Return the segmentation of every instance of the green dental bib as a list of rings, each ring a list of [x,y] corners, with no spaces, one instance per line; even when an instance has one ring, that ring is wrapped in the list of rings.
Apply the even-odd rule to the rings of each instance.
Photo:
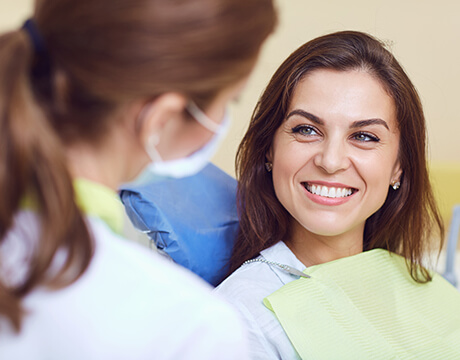
[[[460,293],[439,275],[435,274],[432,281],[426,284],[417,284],[409,275],[404,258],[381,249],[376,249],[353,256],[308,268],[304,272],[312,278],[302,278],[289,283],[264,299],[264,304],[274,312],[294,347],[302,359],[374,359],[460,359]]]

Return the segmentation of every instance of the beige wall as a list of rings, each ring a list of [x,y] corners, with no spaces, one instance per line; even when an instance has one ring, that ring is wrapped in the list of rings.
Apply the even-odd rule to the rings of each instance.
[[[334,31],[349,29],[366,31],[392,44],[393,51],[411,77],[422,97],[428,121],[432,159],[436,161],[460,162],[460,121],[457,106],[460,102],[460,90],[457,86],[460,82],[460,2],[456,0],[332,0],[318,1],[296,0],[278,0],[280,15],[280,24],[275,35],[271,37],[264,48],[262,55],[254,73],[238,104],[232,105],[233,124],[230,132],[222,147],[214,159],[215,163],[231,174],[234,174],[234,158],[237,146],[243,135],[254,106],[258,97],[273,73],[282,61],[296,48],[311,38]],[[33,0],[0,0],[0,30],[19,26],[31,10]]]
[[[428,122],[431,154],[432,160],[441,161],[460,162],[460,115],[457,106],[460,102],[460,4],[458,0],[345,0],[308,1],[304,0],[278,0],[280,15],[280,24],[275,35],[271,37],[265,47],[261,58],[244,94],[238,104],[233,107],[233,126],[229,135],[220,151],[215,157],[214,162],[232,174],[236,148],[244,133],[255,103],[274,71],[291,52],[310,39],[330,32],[348,29],[366,31],[392,44],[393,52],[406,70],[418,89],[424,105]]]
[[[6,31],[11,29],[15,27],[19,27],[25,19],[29,16],[32,11],[33,5],[33,0],[0,0],[0,31]]]

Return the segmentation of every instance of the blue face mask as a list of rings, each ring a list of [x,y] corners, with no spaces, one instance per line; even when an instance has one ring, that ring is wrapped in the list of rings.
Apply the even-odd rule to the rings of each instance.
[[[153,162],[148,167],[148,171],[158,180],[173,178],[180,178],[194,175],[203,169],[215,153],[219,145],[229,130],[230,120],[227,111],[221,124],[215,123],[193,103],[189,103],[186,108],[194,118],[203,126],[215,134],[210,141],[201,148],[187,157],[168,161],[163,161],[156,148],[159,141],[158,135],[154,135],[149,138],[146,150]]]

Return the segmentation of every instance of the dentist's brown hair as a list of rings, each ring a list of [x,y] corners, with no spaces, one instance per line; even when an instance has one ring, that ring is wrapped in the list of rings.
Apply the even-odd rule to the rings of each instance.
[[[23,199],[29,198],[39,218],[41,233],[30,260],[24,265],[26,273],[19,283],[13,283],[0,272],[0,316],[6,318],[16,331],[20,330],[23,316],[22,299],[37,287],[59,288],[70,284],[81,276],[90,264],[93,252],[93,243],[86,227],[84,217],[75,203],[72,182],[66,163],[64,146],[78,141],[96,144],[108,134],[117,117],[117,111],[131,101],[150,99],[167,92],[177,92],[193,100],[201,107],[205,107],[224,89],[247,76],[253,67],[263,42],[274,28],[277,17],[271,0],[37,0],[33,20],[43,41],[45,55],[33,50],[31,39],[23,29],[0,35],[0,208],[0,246],[14,224]],[[49,272],[55,254],[62,249],[67,255],[65,263],[57,271]]]
[[[290,102],[297,85],[307,74],[319,69],[330,69],[338,71],[363,70],[375,77],[382,85],[394,101],[400,134],[399,159],[402,170],[401,186],[398,191],[390,190],[383,206],[366,221],[364,236],[364,250],[380,248],[405,256],[412,279],[424,283],[431,279],[429,272],[420,266],[430,241],[439,241],[442,247],[444,228],[433,194],[428,175],[426,155],[426,126],[422,107],[417,91],[399,63],[380,41],[367,34],[353,31],[345,31],[322,36],[306,43],[290,55],[276,71],[258,102],[253,114],[249,127],[238,149],[236,160],[237,177],[239,182],[238,193],[238,203],[240,219],[240,229],[230,262],[230,271],[234,271],[245,261],[257,256],[259,252],[283,240],[289,239],[290,233],[291,216],[276,198],[271,175],[265,168],[266,155],[271,147],[275,133],[285,119]]]

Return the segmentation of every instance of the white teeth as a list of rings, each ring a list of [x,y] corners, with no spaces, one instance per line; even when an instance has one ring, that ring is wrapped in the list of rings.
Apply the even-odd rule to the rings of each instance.
[[[323,196],[328,197],[328,188],[324,186],[321,188],[321,192],[320,195]]]
[[[339,188],[331,187],[329,188],[325,186],[318,185],[314,185],[306,184],[306,189],[313,194],[331,198],[339,198],[346,197],[350,196],[353,192],[353,190],[349,188]]]

